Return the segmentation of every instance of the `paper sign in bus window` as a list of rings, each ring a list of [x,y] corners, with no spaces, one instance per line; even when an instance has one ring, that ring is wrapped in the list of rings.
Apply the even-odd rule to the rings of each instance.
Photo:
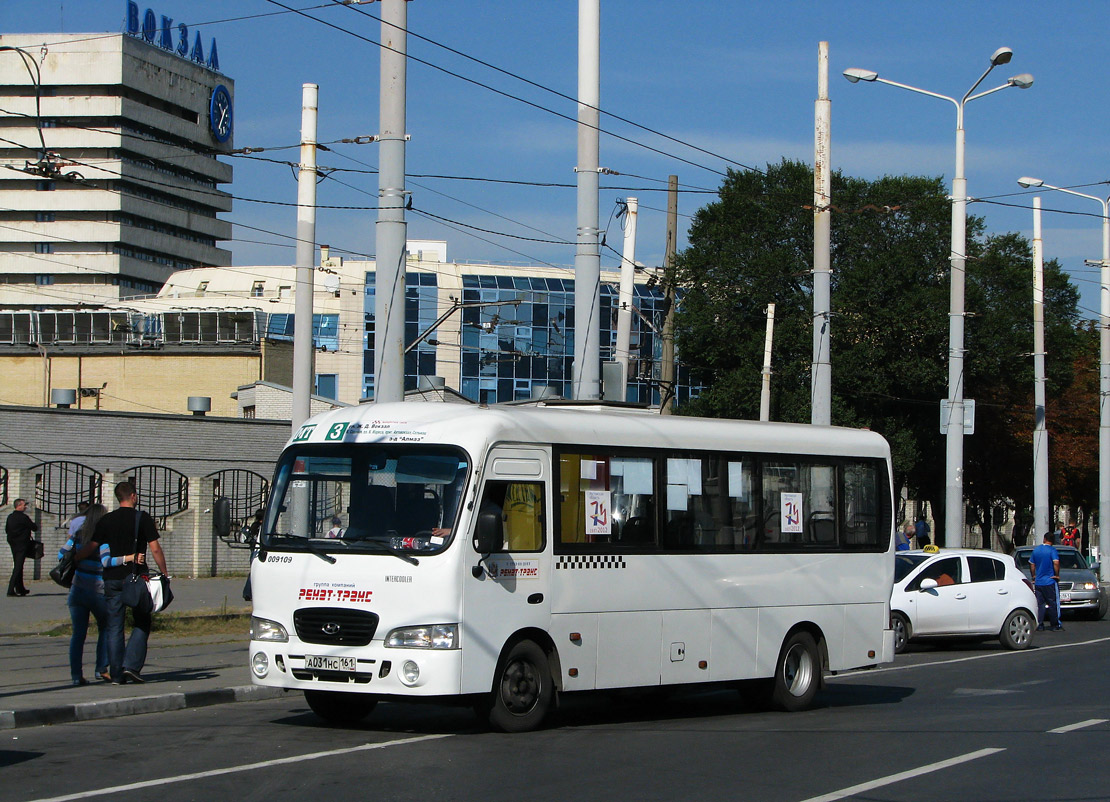
[[[803,497],[803,493],[788,493],[784,492],[780,494],[781,514],[781,533],[803,533],[801,517]]]
[[[653,491],[652,472],[652,459],[626,459],[623,469],[624,473],[624,494],[652,495]]]
[[[585,491],[585,535],[611,535],[611,491]]]
[[[597,479],[597,461],[585,458],[582,458],[580,465],[580,479],[595,480]]]

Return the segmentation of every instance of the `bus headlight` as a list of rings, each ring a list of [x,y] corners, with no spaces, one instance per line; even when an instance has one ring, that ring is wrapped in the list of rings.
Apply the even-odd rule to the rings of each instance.
[[[391,631],[385,640],[385,646],[392,648],[447,649],[458,649],[458,624],[435,624],[395,629]]]
[[[288,634],[286,630],[280,623],[266,619],[252,616],[250,623],[250,634],[251,640],[261,641],[282,642],[288,642]]]
[[[269,666],[268,656],[262,652],[258,652],[254,654],[251,663],[251,667],[254,674],[259,678],[264,678],[268,672]]]
[[[420,670],[418,665],[413,661],[407,660],[402,664],[401,677],[403,683],[410,686],[415,684],[420,679]]]

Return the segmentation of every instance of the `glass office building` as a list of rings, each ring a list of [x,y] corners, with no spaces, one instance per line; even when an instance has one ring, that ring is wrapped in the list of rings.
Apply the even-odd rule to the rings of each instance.
[[[416,389],[420,375],[457,374],[459,391],[474,402],[491,403],[528,399],[537,385],[549,387],[562,397],[571,398],[575,320],[573,279],[469,272],[462,266],[458,337],[439,340],[431,326],[450,305],[441,304],[438,273],[409,270],[406,274],[405,310],[406,346],[412,346],[405,358],[405,389]],[[666,299],[659,288],[635,285],[627,401],[654,404],[660,402],[659,370]],[[603,282],[600,295],[601,361],[612,361],[616,337],[618,286]],[[375,275],[366,273],[365,309],[364,396],[373,396]],[[679,362],[676,366],[678,404],[698,393],[690,382],[688,370]],[[444,370],[447,360],[456,370]]]

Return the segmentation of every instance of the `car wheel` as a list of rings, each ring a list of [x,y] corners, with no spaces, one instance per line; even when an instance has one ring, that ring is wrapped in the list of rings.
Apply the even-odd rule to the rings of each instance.
[[[821,663],[820,656],[814,637],[807,632],[799,631],[790,636],[783,645],[777,662],[772,694],[772,700],[777,707],[788,712],[793,712],[809,708],[819,688],[821,679]]]
[[[894,634],[894,648],[895,654],[900,654],[906,649],[911,635],[911,629],[907,619],[902,613],[896,612],[891,613],[891,628]]]
[[[547,656],[543,649],[534,642],[525,640],[515,644],[501,662],[490,696],[483,706],[492,727],[503,732],[523,732],[535,729],[542,723],[552,705],[555,694]]]
[[[358,723],[374,709],[378,701],[376,697],[366,694],[313,690],[304,690],[305,700],[314,713],[328,723],[343,726],[350,726]]]
[[[1031,646],[1036,625],[1035,617],[1028,610],[1018,609],[1009,614],[1000,632],[999,639],[1003,646],[1012,650],[1023,650]]]

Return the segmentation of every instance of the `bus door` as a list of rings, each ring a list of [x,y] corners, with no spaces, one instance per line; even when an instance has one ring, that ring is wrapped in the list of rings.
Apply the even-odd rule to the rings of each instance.
[[[549,629],[551,570],[549,541],[550,503],[550,455],[541,449],[499,447],[492,450],[487,459],[472,525],[482,512],[495,512],[501,517],[502,546],[483,559],[473,550],[473,537],[467,537],[462,630],[464,641],[464,691],[488,690],[501,649],[512,634],[524,628]]]

